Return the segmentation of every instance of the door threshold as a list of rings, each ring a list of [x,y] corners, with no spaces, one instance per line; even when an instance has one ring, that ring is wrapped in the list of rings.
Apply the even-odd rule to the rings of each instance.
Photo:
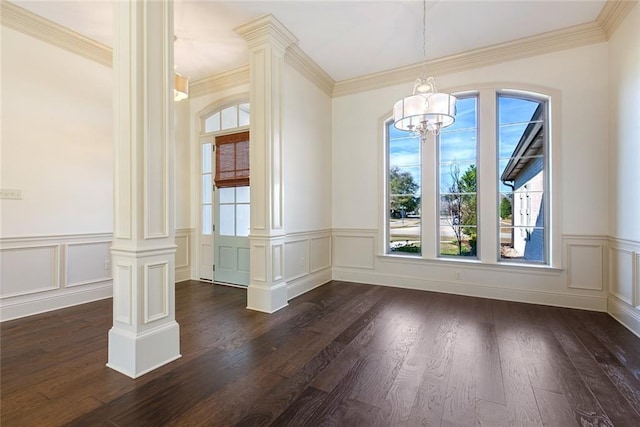
[[[247,290],[248,286],[235,284],[231,283],[215,281],[211,282],[215,285],[219,285],[237,288],[243,289]]]

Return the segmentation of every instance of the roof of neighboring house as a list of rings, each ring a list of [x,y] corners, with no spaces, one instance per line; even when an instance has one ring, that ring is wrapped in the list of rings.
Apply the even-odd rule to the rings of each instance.
[[[535,160],[542,152],[544,145],[543,122],[541,119],[544,109],[544,104],[540,103],[534,112],[530,120],[512,154],[510,160],[500,178],[501,181],[515,181],[516,179],[529,163]]]

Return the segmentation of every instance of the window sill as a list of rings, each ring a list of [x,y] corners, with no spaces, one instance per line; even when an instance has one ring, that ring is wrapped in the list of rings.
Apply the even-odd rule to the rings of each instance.
[[[387,254],[377,254],[378,260],[385,262],[399,262],[411,264],[429,264],[441,267],[451,266],[462,267],[480,268],[504,272],[525,272],[539,274],[558,275],[564,272],[564,268],[558,268],[547,265],[539,264],[529,264],[510,262],[499,262],[493,263],[483,262],[478,259],[434,258],[423,258],[419,256]]]

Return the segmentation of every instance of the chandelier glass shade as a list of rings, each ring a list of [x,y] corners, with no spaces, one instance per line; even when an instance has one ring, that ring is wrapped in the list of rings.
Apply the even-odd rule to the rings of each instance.
[[[454,123],[455,119],[456,97],[450,94],[437,92],[415,93],[398,101],[394,104],[394,126],[399,130],[411,132],[413,136],[419,136],[424,140],[428,131],[437,135],[440,131],[440,129],[449,126]]]
[[[184,77],[177,73],[174,73],[174,101],[180,101],[188,98],[189,92],[189,83],[188,79]]]

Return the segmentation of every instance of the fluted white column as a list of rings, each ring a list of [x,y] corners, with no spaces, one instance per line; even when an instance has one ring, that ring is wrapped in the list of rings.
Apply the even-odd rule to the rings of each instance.
[[[284,242],[285,232],[283,202],[282,126],[283,72],[285,49],[297,40],[284,26],[271,15],[267,15],[240,27],[235,30],[247,40],[249,51],[251,120],[250,129],[250,176],[251,198],[250,265],[250,281],[248,289],[247,305],[249,309],[270,313],[274,312],[288,304],[287,285],[284,275]]]
[[[175,263],[173,133],[173,4],[169,1],[141,0],[119,0],[114,3],[114,20],[115,24],[113,57],[115,90],[114,99],[115,192],[114,235],[112,250],[114,291],[113,304],[113,326],[109,332],[108,366],[128,376],[135,378],[180,357],[179,348],[179,326],[175,320]]]

